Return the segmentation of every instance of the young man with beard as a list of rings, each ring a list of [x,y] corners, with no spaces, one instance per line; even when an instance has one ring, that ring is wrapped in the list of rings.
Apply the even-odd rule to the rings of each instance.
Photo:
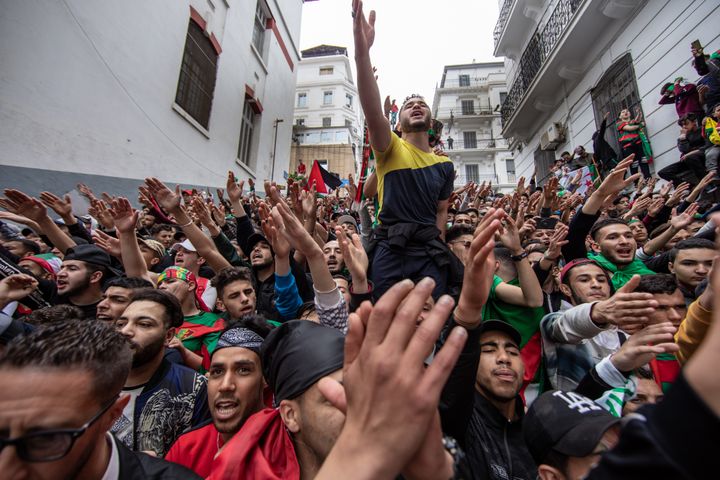
[[[359,97],[366,119],[371,145],[375,153],[380,225],[375,229],[370,277],[374,286],[373,297],[378,298],[391,286],[406,277],[416,281],[428,275],[436,281],[435,298],[445,292],[448,284],[449,251],[443,240],[447,218],[448,200],[453,190],[454,172],[452,162],[446,157],[435,155],[429,144],[428,131],[431,126],[431,111],[424,99],[417,95],[410,95],[401,106],[399,117],[402,139],[395,134],[383,112],[382,104],[369,52],[374,40],[375,13],[371,11],[369,23],[361,11],[355,15],[353,26]]]
[[[248,417],[263,409],[263,392],[265,387],[259,355],[263,337],[250,329],[232,327],[224,331],[211,358],[207,386],[209,409],[213,420],[206,425],[181,435],[171,448],[165,458],[191,469],[204,478],[210,474],[212,462],[220,449],[241,429]],[[263,334],[269,333],[269,328]]]
[[[690,238],[679,242],[670,252],[670,260],[668,266],[670,272],[676,277],[678,285],[684,296],[686,304],[689,305],[697,299],[696,289],[707,277],[710,271],[716,252],[713,242],[709,240],[697,238]]]
[[[342,273],[345,267],[342,250],[341,250],[338,240],[333,240],[326,242],[322,249],[323,255],[331,274],[338,274]]]
[[[59,296],[58,303],[66,303],[80,308],[83,312],[86,319],[95,319],[97,315],[97,307],[103,297],[103,284],[107,281],[112,268],[110,256],[104,251],[94,245],[78,245],[66,251],[61,268],[57,275],[57,292]]]
[[[131,368],[132,354],[127,342],[115,329],[103,322],[69,321],[46,326],[14,339],[0,356],[0,377],[4,392],[0,397],[0,441],[1,448],[0,469],[3,478],[45,480],[68,479],[98,480],[173,479],[200,479],[193,472],[178,465],[132,450],[108,432],[114,421],[120,416],[129,400],[120,390]]]
[[[562,249],[564,259],[568,262],[580,258],[592,258],[611,274],[612,282],[615,288],[620,288],[635,274],[647,274],[654,273],[635,257],[637,245],[632,232],[624,221],[610,218],[598,221],[601,209],[606,199],[617,194],[641,176],[637,173],[624,180],[625,172],[634,160],[631,156],[619,163],[592,194],[574,217],[569,226],[568,242]],[[588,253],[585,248],[585,241],[588,234],[592,236],[595,251]]]
[[[200,424],[209,418],[206,379],[195,371],[178,364],[168,362],[164,357],[164,350],[175,336],[175,331],[183,322],[182,310],[178,300],[168,293],[158,290],[147,289],[135,293],[132,301],[116,322],[117,330],[128,339],[133,350],[132,367],[123,388],[123,392],[130,395],[130,400],[124,408],[122,414],[111,428],[117,439],[134,451],[149,451],[159,456],[164,456],[173,442],[185,431]]]

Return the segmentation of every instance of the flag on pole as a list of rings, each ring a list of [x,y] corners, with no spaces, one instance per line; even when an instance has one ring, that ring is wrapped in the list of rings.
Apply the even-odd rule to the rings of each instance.
[[[330,189],[336,189],[343,183],[339,178],[333,175],[322,167],[316,160],[314,160],[305,189],[308,190],[315,182],[317,193],[324,194],[328,194]]]

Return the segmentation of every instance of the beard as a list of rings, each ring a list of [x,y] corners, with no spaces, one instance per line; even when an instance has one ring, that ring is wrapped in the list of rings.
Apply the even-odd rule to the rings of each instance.
[[[271,257],[267,259],[262,261],[261,263],[255,264],[251,262],[252,269],[255,271],[261,270],[268,267],[273,264],[274,260],[273,257]]]
[[[401,131],[404,133],[422,132],[426,132],[430,129],[431,123],[430,115],[423,118],[423,122],[414,122],[412,118],[405,118],[401,123]]]
[[[86,276],[81,283],[71,287],[61,294],[63,297],[68,298],[75,295],[82,293],[84,290],[88,289],[90,285],[90,280],[93,273],[87,273]]]
[[[132,364],[133,369],[144,365],[152,360],[164,349],[165,343],[165,337],[159,337],[151,342],[151,343],[142,347],[131,341],[131,343],[134,349]]]

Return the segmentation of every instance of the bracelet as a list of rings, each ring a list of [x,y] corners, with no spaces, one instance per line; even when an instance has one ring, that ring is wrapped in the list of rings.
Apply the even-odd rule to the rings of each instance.
[[[184,228],[189,226],[193,223],[192,219],[185,224],[179,225],[180,228]]]
[[[519,261],[520,261],[528,257],[529,253],[526,251],[524,251],[524,252],[518,255],[512,255],[510,256],[511,260],[516,262]]]

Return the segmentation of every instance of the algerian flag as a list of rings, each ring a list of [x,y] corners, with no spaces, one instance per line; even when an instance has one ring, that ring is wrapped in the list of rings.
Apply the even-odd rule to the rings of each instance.
[[[594,166],[586,166],[579,169],[581,175],[580,184],[575,192],[582,195],[592,186],[597,178],[597,174],[596,170]],[[572,180],[577,174],[579,170],[575,170],[569,173],[569,176]]]

